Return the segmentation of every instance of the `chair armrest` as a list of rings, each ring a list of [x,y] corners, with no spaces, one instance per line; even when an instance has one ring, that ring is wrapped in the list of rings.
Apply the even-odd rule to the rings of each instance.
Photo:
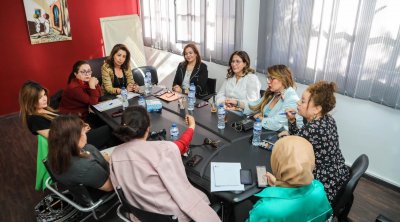
[[[80,205],[76,203],[66,196],[55,189],[50,185],[50,182],[51,178],[49,177],[46,181],[46,187],[52,192],[58,196],[63,200],[70,204],[70,205],[74,207],[80,211],[85,212],[89,212],[95,209],[104,202],[104,200],[100,198],[97,202],[93,203],[90,207],[83,207]],[[112,196],[111,194],[110,196]]]
[[[119,218],[126,222],[132,222],[121,212],[122,204],[120,204],[117,209],[117,214]]]
[[[211,93],[213,94],[209,94],[201,98],[200,99],[204,101],[207,101],[211,98],[217,94],[215,93]]]

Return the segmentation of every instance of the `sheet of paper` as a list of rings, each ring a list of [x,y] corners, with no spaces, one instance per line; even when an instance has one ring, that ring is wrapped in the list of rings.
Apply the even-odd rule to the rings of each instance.
[[[210,174],[211,182],[210,180],[211,188],[211,192],[222,191],[243,191],[244,189],[244,185],[240,183],[240,174],[241,164],[239,163],[216,162],[211,162],[211,176]]]
[[[122,104],[121,100],[117,98],[117,99],[110,100],[99,103],[93,106],[95,108],[99,111],[101,112],[107,110],[120,106],[122,106]]]
[[[128,100],[133,98],[136,97],[140,96],[140,94],[132,92],[128,92]],[[122,99],[121,95],[117,95],[118,100],[119,99]]]

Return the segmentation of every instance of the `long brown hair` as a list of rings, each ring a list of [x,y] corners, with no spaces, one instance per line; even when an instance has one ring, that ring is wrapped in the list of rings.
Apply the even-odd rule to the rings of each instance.
[[[229,65],[228,72],[226,76],[227,79],[232,77],[235,75],[232,69],[231,65],[234,54],[235,55],[239,56],[246,65],[243,70],[243,76],[247,75],[249,73],[255,73],[255,70],[251,68],[250,67],[250,59],[247,53],[248,52],[242,51],[235,51],[230,57],[229,61]]]
[[[121,65],[121,69],[126,70],[128,69],[130,61],[130,52],[127,47],[123,44],[116,44],[113,48],[111,52],[109,57],[106,59],[106,63],[112,68],[114,68],[114,55],[120,50],[122,50],[126,52],[126,58],[123,64]]]
[[[31,80],[25,82],[19,92],[20,115],[23,123],[26,124],[26,120],[28,115],[39,115],[44,117],[47,119],[52,120],[56,116],[55,112],[57,112],[49,106],[50,99],[49,97],[49,93],[48,89],[47,89],[36,82]],[[38,113],[37,108],[38,103],[40,94],[43,90],[48,98],[47,100],[47,104],[48,106],[44,109],[54,114],[55,115],[51,115],[46,113]]]
[[[285,65],[275,65],[267,68],[267,78],[270,77],[274,79],[276,79],[282,82],[283,87],[286,89],[290,87],[295,87],[295,84],[291,70]],[[254,106],[250,106],[249,108],[254,111],[261,112],[263,111],[265,106],[273,99],[275,92],[270,91],[267,87],[267,89],[265,93],[264,93],[262,102]]]
[[[55,173],[60,174],[68,170],[70,166],[72,157],[75,156],[85,157],[88,155],[82,152],[78,145],[81,135],[82,130],[85,126],[85,124],[78,116],[74,115],[61,115],[54,119],[51,124],[49,133],[48,142],[48,159],[50,163],[50,167]]]
[[[196,62],[195,66],[196,66],[201,63],[201,57],[199,52],[195,44],[194,43],[190,43],[186,45],[183,50],[183,53],[182,53],[184,57],[184,65],[186,66],[188,63],[185,57],[185,52],[187,48],[191,48],[196,55]]]

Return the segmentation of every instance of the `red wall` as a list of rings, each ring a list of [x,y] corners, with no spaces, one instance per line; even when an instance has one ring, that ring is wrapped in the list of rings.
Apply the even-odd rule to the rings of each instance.
[[[23,0],[18,1],[6,1],[4,9],[0,15],[0,25],[1,29],[0,40],[1,55],[0,92],[1,99],[0,112],[0,116],[15,112],[19,110],[18,99],[18,92],[23,83],[27,80],[34,80],[40,83],[49,89],[51,94],[65,87],[68,76],[72,68],[73,63],[78,60],[84,60],[103,56],[103,43],[99,18],[122,15],[135,14],[139,14],[139,0],[85,0],[81,1],[67,0],[72,36],[72,40],[68,41],[31,45],[29,38],[28,30],[23,2]]]

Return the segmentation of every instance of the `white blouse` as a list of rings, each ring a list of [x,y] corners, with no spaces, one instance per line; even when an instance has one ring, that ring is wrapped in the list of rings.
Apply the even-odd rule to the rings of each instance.
[[[249,73],[237,81],[235,76],[225,80],[223,84],[217,94],[216,98],[217,104],[224,103],[225,99],[229,98],[230,99],[236,99],[241,102],[245,103],[245,107],[249,101],[255,101],[260,98],[260,94],[261,84],[257,76],[254,74]]]

